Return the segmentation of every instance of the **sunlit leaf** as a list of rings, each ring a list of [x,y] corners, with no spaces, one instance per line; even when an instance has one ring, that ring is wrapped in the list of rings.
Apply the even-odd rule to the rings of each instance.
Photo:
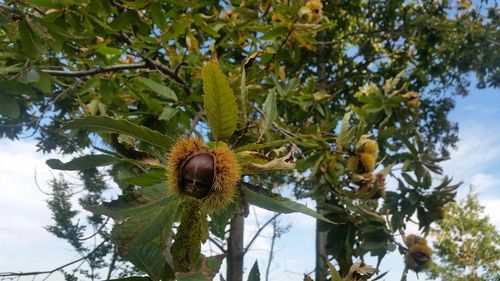
[[[209,125],[215,140],[227,139],[232,135],[235,130],[238,117],[236,100],[232,90],[226,78],[220,69],[217,63],[213,62],[205,63],[202,73],[204,96],[204,107],[206,112]]]

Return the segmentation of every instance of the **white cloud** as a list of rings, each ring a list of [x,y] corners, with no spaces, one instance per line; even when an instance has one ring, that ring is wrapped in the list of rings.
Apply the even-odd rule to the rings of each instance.
[[[496,187],[500,186],[500,178],[496,177],[495,175],[482,173],[479,173],[472,176],[471,180],[471,184],[474,188],[475,192],[480,193],[488,191],[495,187]]]
[[[443,166],[446,174],[453,175],[456,180],[469,180],[476,174],[481,173],[495,164],[500,162],[500,132],[484,126],[478,123],[471,123],[466,126],[462,126],[463,130],[460,131],[460,140],[457,145],[457,150],[450,151],[450,160],[443,162]]]
[[[0,178],[2,182],[0,189],[1,194],[0,199],[0,250],[0,271],[22,271],[45,270],[65,263],[74,258],[75,254],[65,242],[49,234],[43,227],[51,223],[51,215],[45,201],[48,197],[36,188],[35,181],[35,170],[40,187],[47,189],[46,182],[52,178],[53,171],[44,163],[47,158],[61,158],[61,155],[53,154],[46,155],[36,152],[35,143],[31,141],[18,141],[0,140],[0,159],[2,163],[0,167]],[[60,280],[61,276],[53,275],[50,280]]]
[[[497,199],[485,199],[481,200],[481,205],[485,207],[484,211],[487,216],[488,214],[491,223],[495,225],[498,232],[499,231],[500,233],[500,216],[497,215],[500,213],[500,198],[495,198]]]

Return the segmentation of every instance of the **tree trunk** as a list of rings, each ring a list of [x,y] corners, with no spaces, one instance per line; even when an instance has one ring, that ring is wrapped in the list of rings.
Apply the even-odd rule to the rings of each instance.
[[[315,277],[315,281],[326,281],[327,274],[325,262],[327,258],[326,244],[327,242],[327,232],[319,232],[318,227],[318,220],[316,220],[316,260]],[[317,60],[318,86],[319,90],[327,90],[328,81],[327,80],[326,58],[325,47],[323,44],[318,44],[317,49]],[[322,209],[322,205],[325,200],[320,194],[320,197],[316,198],[317,208],[317,212],[322,215],[325,215],[326,212]],[[325,34],[324,31],[317,33],[317,38],[319,42],[323,42],[325,38]]]
[[[315,281],[326,281],[327,272],[325,262],[327,258],[326,246],[327,242],[327,232],[319,232],[318,225],[319,221],[316,219],[316,260],[315,277]],[[324,198],[317,198],[317,207],[316,209],[319,214],[325,215],[325,213],[321,206],[324,201]]]
[[[230,229],[229,242],[227,254],[227,275],[226,277],[227,281],[243,281],[243,258],[244,222],[244,218],[242,214],[238,213],[231,219]]]

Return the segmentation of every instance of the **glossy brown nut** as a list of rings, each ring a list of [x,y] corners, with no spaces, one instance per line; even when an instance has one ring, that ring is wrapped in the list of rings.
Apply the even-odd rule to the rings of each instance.
[[[181,173],[182,181],[181,185],[185,194],[192,196],[198,199],[204,198],[208,195],[215,180],[215,160],[213,155],[207,152],[203,152],[191,156],[184,162],[181,168]]]
[[[420,265],[427,263],[430,259],[431,258],[424,253],[416,252],[417,253],[413,253],[412,255],[415,261]]]

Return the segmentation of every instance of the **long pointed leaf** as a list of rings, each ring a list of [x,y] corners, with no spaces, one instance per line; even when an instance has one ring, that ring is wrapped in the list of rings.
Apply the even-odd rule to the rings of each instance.
[[[47,165],[53,169],[60,170],[83,170],[91,168],[113,164],[120,160],[113,156],[109,155],[98,154],[100,155],[87,155],[73,159],[68,162],[64,163],[57,159],[48,159],[46,162]]]
[[[208,124],[212,131],[212,134],[215,140],[227,139],[232,135],[236,128],[237,119],[238,117],[236,99],[230,86],[224,75],[217,64],[214,62],[205,63],[202,73],[204,96],[204,106],[207,116]]]
[[[264,108],[264,118],[262,122],[261,131],[261,137],[270,129],[273,123],[277,116],[276,94],[276,90],[274,88],[267,96],[265,101]]]
[[[290,213],[299,212],[317,219],[319,219],[329,223],[335,223],[320,214],[313,210],[301,204],[280,195],[272,192],[268,190],[262,188],[253,190],[243,185],[243,189],[247,198],[250,203],[256,206],[272,211],[282,213]]]
[[[89,116],[80,119],[76,119],[65,124],[64,128],[69,129],[78,128],[93,131],[103,131],[124,134],[167,150],[174,141],[173,139],[156,131],[154,131],[146,127],[135,124],[127,120],[117,120],[109,117],[99,116]]]

